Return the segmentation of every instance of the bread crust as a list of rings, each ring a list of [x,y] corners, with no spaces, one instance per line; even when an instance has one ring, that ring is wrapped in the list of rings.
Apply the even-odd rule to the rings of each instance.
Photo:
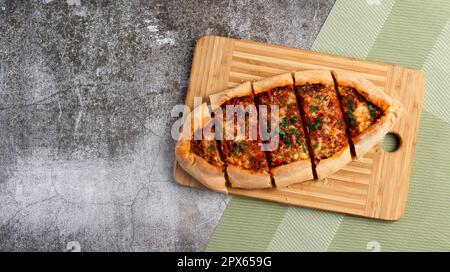
[[[250,82],[245,82],[233,88],[232,88],[213,94],[209,96],[212,110],[214,110],[220,107],[224,103],[229,100],[236,97],[241,97],[251,95],[253,95],[252,88],[252,86]]]
[[[286,73],[282,74],[266,78],[263,79],[252,83],[253,91],[256,94],[266,92],[278,87],[283,87],[291,85],[294,83],[293,78],[291,73]]]
[[[228,192],[226,184],[226,180],[224,174],[224,169],[208,163],[205,159],[195,154],[190,152],[190,142],[185,140],[180,140],[177,145],[176,152],[176,158],[181,167],[198,181],[206,187],[214,191],[223,193],[227,194]]]
[[[270,174],[265,172],[261,173],[250,170],[247,170],[235,165],[228,165],[227,170],[228,178],[230,182],[232,187],[237,188],[251,189],[255,189],[272,188],[272,186]]]
[[[363,132],[357,136],[352,139],[355,149],[356,157],[360,158],[374,147],[375,145],[380,143],[385,135],[394,127],[398,120],[402,115],[403,111],[403,107],[398,101],[394,100],[386,113],[371,126]]]
[[[310,160],[300,160],[293,162],[273,168],[270,171],[274,179],[275,187],[280,188],[285,187],[293,184],[303,182],[309,180],[314,179],[311,162]]]
[[[318,180],[321,180],[328,177],[344,167],[347,164],[352,161],[352,158],[349,145],[344,146],[339,152],[335,153],[333,156],[326,159],[320,160],[318,164],[316,166],[316,171]]]
[[[183,125],[183,129],[177,144],[175,154],[176,159],[181,167],[202,184],[209,189],[227,194],[228,193],[226,185],[225,173],[223,168],[211,164],[201,157],[191,152],[191,145],[190,141],[194,132],[209,123],[212,119],[209,113],[208,107],[206,103],[203,103],[190,112]],[[191,126],[187,125],[189,121],[192,121]]]
[[[294,82],[295,86],[300,86],[308,84],[322,84],[334,88],[334,83],[333,79],[329,70],[310,70],[306,71],[296,72],[294,74]]]
[[[347,71],[337,70],[332,70],[332,74],[336,80],[338,86],[343,87],[348,87],[356,89],[358,93],[362,95],[364,98],[383,110],[385,112],[392,103],[392,99],[379,88],[369,81],[357,73]]]
[[[332,73],[339,87],[352,87],[368,101],[380,108],[385,114],[367,129],[357,136],[352,138],[353,143],[355,148],[356,158],[360,158],[369,151],[377,144],[381,142],[384,136],[392,129],[403,114],[404,109],[399,101],[391,98],[375,85],[360,75],[352,72],[338,70],[333,70]]]

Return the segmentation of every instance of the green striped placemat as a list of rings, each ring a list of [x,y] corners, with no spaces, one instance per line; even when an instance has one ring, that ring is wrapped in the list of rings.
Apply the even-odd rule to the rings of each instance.
[[[427,76],[427,86],[411,180],[408,203],[404,217],[398,222],[387,222],[301,208],[285,206],[243,198],[233,197],[223,215],[207,247],[207,251],[411,251],[450,250],[450,155],[450,71],[450,1],[446,0],[418,1],[368,0],[346,1],[338,0],[321,30],[312,48],[318,51],[402,65],[421,69]]]

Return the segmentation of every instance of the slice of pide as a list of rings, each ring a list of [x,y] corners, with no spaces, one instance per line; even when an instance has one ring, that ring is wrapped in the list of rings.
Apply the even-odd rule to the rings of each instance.
[[[225,163],[220,159],[219,148],[213,133],[204,133],[203,127],[212,125],[212,121],[207,104],[203,103],[192,111],[185,120],[183,125],[183,129],[176,147],[176,159],[181,167],[198,181],[208,188],[218,192],[227,193],[225,174]]]
[[[267,128],[270,130],[272,108],[276,105],[279,111],[278,122],[278,130],[269,132],[272,134],[277,133],[280,140],[276,143],[270,142],[277,146],[271,146],[271,151],[267,152],[271,168],[270,171],[274,179],[275,186],[282,187],[308,180],[314,179],[304,131],[296,96],[294,90],[292,74],[286,73],[258,81],[253,83],[253,90],[256,96],[256,100],[259,106],[263,105],[267,107],[267,113],[262,120],[267,120]],[[259,113],[262,114],[261,107]],[[264,127],[260,124],[260,128]]]
[[[403,108],[400,102],[391,98],[387,95],[379,88],[363,77],[356,73],[344,71],[332,71],[334,77],[335,77],[341,105],[347,119],[350,134],[356,157],[359,158],[372,149],[375,145],[381,141],[385,134],[389,132],[402,114]]]
[[[223,156],[227,164],[227,174],[232,187],[251,189],[272,187],[268,164],[265,155],[261,147],[261,141],[258,135],[256,125],[256,139],[250,139],[250,132],[249,117],[247,113],[244,118],[239,118],[237,114],[229,114],[235,117],[227,122],[226,114],[227,110],[233,110],[233,106],[241,106],[246,109],[250,109],[254,117],[258,115],[254,102],[252,90],[250,82],[246,82],[234,88],[226,90],[222,92],[211,95],[210,99],[212,110],[217,114],[221,113],[223,117],[222,122],[224,131],[220,143]],[[240,128],[245,127],[245,135],[238,134],[238,125]]]
[[[336,172],[352,160],[346,132],[346,128],[333,80],[330,71],[324,70],[309,70],[311,71],[298,72],[294,74],[296,90],[300,100],[304,120],[309,136],[315,169],[319,180],[327,177]]]

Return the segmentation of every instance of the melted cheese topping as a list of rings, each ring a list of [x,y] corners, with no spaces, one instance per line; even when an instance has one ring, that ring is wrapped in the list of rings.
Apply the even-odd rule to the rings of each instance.
[[[279,137],[278,145],[275,146],[276,143],[270,142],[274,144],[273,151],[268,152],[268,157],[273,167],[299,160],[309,159],[308,149],[307,151],[306,141],[296,97],[292,86],[288,86],[281,88],[276,88],[268,92],[262,93],[257,96],[258,102],[261,105],[266,105],[268,109],[268,113],[267,117],[268,123],[268,127],[270,127],[271,115],[271,107],[276,104],[279,108],[279,118],[278,131],[273,133],[278,133]]]
[[[353,113],[356,118],[356,124],[357,128],[359,131],[363,131],[373,124],[373,119],[371,118],[369,109],[368,105],[359,101],[356,103],[356,107]]]
[[[252,96],[247,96],[245,97],[233,98],[222,105],[224,126],[226,126],[225,133],[234,136],[239,136],[237,132],[237,126],[245,127],[245,137],[236,138],[232,140],[225,138],[221,141],[221,148],[226,162],[233,165],[241,166],[242,168],[259,172],[267,172],[269,168],[268,163],[266,159],[265,154],[261,149],[261,143],[260,139],[256,140],[249,140],[249,122],[247,114],[245,118],[241,120],[235,116],[234,125],[233,122],[226,123],[226,106],[231,105],[254,106],[254,104]]]
[[[333,88],[319,84],[308,84],[298,88],[299,95],[301,99],[303,111],[304,111],[307,128],[310,134],[311,145],[316,163],[319,161],[330,157],[343,148],[348,143],[345,130],[345,125],[336,92]]]
[[[377,107],[373,104],[369,102],[354,89],[346,87],[339,87],[338,90],[341,97],[341,101],[342,107],[346,116],[351,136],[354,137],[358,135],[364,131],[377,121],[381,117],[383,113],[381,109]]]
[[[203,140],[191,140],[191,152],[201,157],[211,164],[220,167],[224,168],[224,163],[221,159],[219,154],[217,142],[213,139],[214,140],[201,139]]]

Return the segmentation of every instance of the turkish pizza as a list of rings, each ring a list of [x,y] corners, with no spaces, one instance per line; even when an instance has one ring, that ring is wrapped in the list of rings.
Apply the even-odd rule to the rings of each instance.
[[[401,116],[403,107],[397,100],[391,98],[370,82],[358,74],[345,71],[311,70],[292,73],[287,73],[263,79],[252,83],[248,82],[210,96],[210,107],[205,103],[195,108],[184,121],[183,128],[176,149],[176,158],[181,167],[206,187],[219,192],[227,193],[228,187],[248,189],[280,188],[309,180],[323,180],[341,169],[352,160],[358,159],[380,142],[385,134],[389,132]]]

